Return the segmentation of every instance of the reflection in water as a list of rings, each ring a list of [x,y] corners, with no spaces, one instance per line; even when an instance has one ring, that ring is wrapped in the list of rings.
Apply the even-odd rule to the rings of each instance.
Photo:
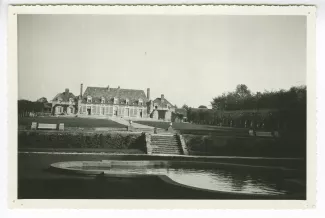
[[[199,170],[183,169],[182,172],[176,172],[171,169],[169,174],[167,174],[170,178],[180,183],[191,186],[201,188],[214,190],[221,191],[241,193],[258,194],[285,194],[286,191],[278,187],[271,181],[260,178],[254,178],[249,174],[245,174],[237,172],[233,172],[224,170]]]
[[[270,195],[279,194],[286,194],[287,192],[282,185],[281,178],[277,178],[280,176],[275,176],[255,174],[246,171],[238,170],[234,171],[230,169],[205,169],[191,168],[161,167],[157,168],[133,167],[116,167],[118,166],[103,170],[106,172],[104,173],[110,173],[119,174],[123,173],[148,174],[159,174],[168,176],[175,181],[182,184],[205,189],[220,191],[253,194],[266,194]],[[84,170],[91,169],[88,167],[83,167]]]

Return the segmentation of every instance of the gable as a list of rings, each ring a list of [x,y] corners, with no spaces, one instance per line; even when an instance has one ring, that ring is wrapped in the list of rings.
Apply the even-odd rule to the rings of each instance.
[[[161,107],[167,107],[167,105],[171,105],[169,106],[173,107],[175,106],[171,104],[166,98],[162,101],[161,102],[161,98],[156,98],[153,102],[154,106],[156,104]]]

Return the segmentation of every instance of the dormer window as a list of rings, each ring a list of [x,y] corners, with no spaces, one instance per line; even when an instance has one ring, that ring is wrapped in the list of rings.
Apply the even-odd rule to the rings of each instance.
[[[143,106],[141,105],[143,105],[143,100],[141,99],[139,99],[139,105]]]
[[[58,102],[61,103],[62,102],[62,98],[58,98]]]
[[[71,104],[75,103],[74,102],[73,98],[69,98],[69,103]]]
[[[104,104],[105,104],[105,98],[103,96],[101,99],[101,103]]]
[[[126,101],[126,105],[129,105],[129,99],[126,99],[125,103]]]
[[[117,104],[118,102],[118,98],[115,97],[114,100],[114,104]]]
[[[92,98],[93,97],[89,96],[87,98],[87,103],[92,103]]]

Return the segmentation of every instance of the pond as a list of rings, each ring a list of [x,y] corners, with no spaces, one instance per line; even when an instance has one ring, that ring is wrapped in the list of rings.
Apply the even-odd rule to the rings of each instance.
[[[158,161],[103,161],[105,162],[87,161],[85,162],[77,161],[75,162],[63,162],[52,164],[52,166],[74,172],[90,173],[102,173],[108,175],[165,175],[175,182],[187,186],[208,190],[225,192],[260,195],[283,195],[290,194],[290,184],[289,188],[285,177],[286,173],[279,173],[279,170],[252,170],[240,167],[230,167],[226,165],[217,165],[213,163],[206,163],[196,164],[188,162]]]

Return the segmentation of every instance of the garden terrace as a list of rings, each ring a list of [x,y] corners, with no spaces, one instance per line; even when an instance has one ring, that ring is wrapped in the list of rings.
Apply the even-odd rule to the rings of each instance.
[[[207,135],[211,134],[215,135],[244,136],[249,136],[248,133],[248,129],[241,128],[219,127],[220,126],[205,125],[186,123],[178,123],[176,122],[172,124],[173,129],[178,130],[180,133],[185,134],[190,134]],[[137,123],[146,125],[151,126],[162,129],[166,129],[168,128],[170,124],[169,122],[143,121],[134,121]]]
[[[20,117],[18,120],[18,125],[27,127],[27,129],[31,126],[32,122],[43,123],[53,124],[57,124],[64,123],[65,127],[69,127],[88,128],[98,127],[115,128],[124,128],[127,126],[118,123],[111,120],[105,119],[81,118],[77,117],[76,117]]]

